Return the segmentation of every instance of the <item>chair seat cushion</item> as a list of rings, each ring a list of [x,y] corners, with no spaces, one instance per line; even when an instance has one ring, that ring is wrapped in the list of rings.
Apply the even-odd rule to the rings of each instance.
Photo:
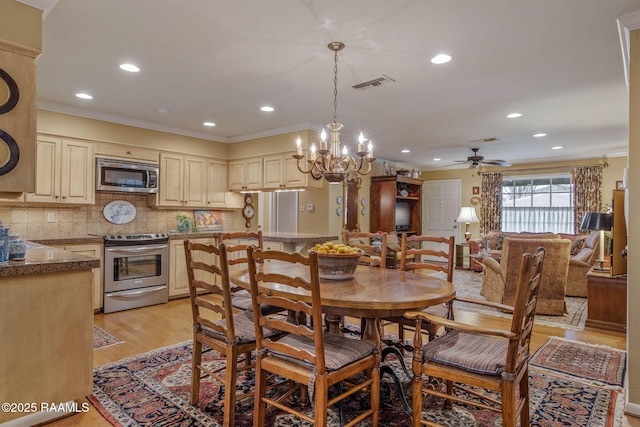
[[[499,375],[503,372],[508,345],[508,340],[504,338],[475,334],[453,330],[425,344],[422,349],[424,362],[437,362],[479,374],[492,375]]]
[[[253,319],[253,315],[251,311],[246,311],[241,313],[240,313],[233,316],[234,330],[236,336],[241,344],[256,342],[255,329]],[[225,335],[219,332],[203,326],[203,332],[207,335],[215,339],[223,340],[227,338]],[[266,337],[276,336],[279,332],[264,327],[264,333]],[[224,318],[213,323],[226,327],[227,322]]]
[[[252,310],[252,305],[251,296],[248,291],[240,291],[232,295],[231,299],[233,307],[238,309],[245,310]],[[270,314],[274,314],[282,311],[282,308],[263,304],[262,303],[261,308],[262,313],[266,315]]]
[[[324,332],[325,360],[327,370],[332,371],[337,370],[359,360],[360,360],[373,353],[376,347],[375,344],[360,340],[348,338]],[[278,341],[281,343],[286,344],[298,349],[305,350],[313,354],[315,353],[315,345],[313,340],[308,338],[294,335],[287,335]],[[272,352],[276,357],[280,357],[301,365],[311,369],[315,368],[315,365],[305,361],[300,360],[278,352]]]

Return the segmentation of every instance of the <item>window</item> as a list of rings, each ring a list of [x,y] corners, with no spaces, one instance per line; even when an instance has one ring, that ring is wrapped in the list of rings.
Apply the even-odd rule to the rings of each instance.
[[[552,176],[511,177],[503,177],[502,196],[503,207],[502,216],[502,231],[515,232],[525,231],[534,232],[573,233],[573,186],[570,175],[554,175]]]

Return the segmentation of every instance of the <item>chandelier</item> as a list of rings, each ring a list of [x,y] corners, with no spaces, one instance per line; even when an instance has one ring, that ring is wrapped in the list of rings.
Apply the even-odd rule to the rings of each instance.
[[[306,160],[308,169],[301,168],[301,161],[305,156],[302,151],[301,141],[298,136],[296,143],[296,152],[293,156],[297,161],[297,167],[303,173],[311,174],[314,179],[318,180],[323,177],[330,182],[343,182],[348,175],[353,174],[367,175],[371,169],[371,164],[374,160],[371,140],[365,149],[365,138],[361,131],[356,153],[357,159],[349,155],[346,145],[341,146],[339,130],[344,126],[337,122],[337,72],[338,52],[345,47],[344,43],[338,42],[332,42],[327,47],[334,52],[334,109],[333,122],[327,125],[331,133],[329,142],[327,142],[327,135],[323,128],[318,149],[314,143],[311,145],[309,159]]]

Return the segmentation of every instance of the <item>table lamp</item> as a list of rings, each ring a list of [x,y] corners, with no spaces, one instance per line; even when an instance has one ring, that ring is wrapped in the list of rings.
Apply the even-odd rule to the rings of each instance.
[[[600,267],[595,269],[601,271],[608,271],[609,269],[603,266],[604,262],[605,252],[604,231],[610,231],[613,223],[613,213],[605,213],[595,212],[593,213],[585,213],[585,214],[580,227],[581,230],[600,231],[600,257],[598,261]]]
[[[479,221],[478,217],[476,216],[476,212],[474,207],[462,207],[459,214],[458,218],[455,220],[459,223],[464,222],[466,227],[464,236],[468,244],[471,236],[470,227],[470,223],[478,223]]]

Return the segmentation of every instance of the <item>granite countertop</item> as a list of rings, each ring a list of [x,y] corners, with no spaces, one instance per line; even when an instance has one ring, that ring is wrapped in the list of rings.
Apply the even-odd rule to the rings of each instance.
[[[87,270],[100,267],[100,260],[98,259],[31,242],[26,242],[28,246],[24,261],[11,261],[0,264],[0,277],[9,277],[25,275]]]
[[[274,232],[263,232],[263,241],[272,241],[290,243],[321,242],[335,240],[339,239],[337,235],[328,234],[306,233],[302,233],[282,232],[278,233]],[[170,239],[202,238],[219,237],[221,234],[226,233],[238,232],[241,230],[223,230],[221,231],[200,232],[186,233],[170,233]]]
[[[336,240],[340,237],[334,234],[302,233],[282,232],[278,233],[274,232],[264,232],[263,237],[264,241],[274,241],[288,243],[324,242],[328,241]],[[39,239],[34,242],[41,245],[49,246],[79,244],[102,244],[104,239],[100,236],[91,235],[64,238]],[[243,231],[247,230],[222,230],[218,231],[208,231],[181,233],[177,232],[168,233],[170,240],[184,239],[189,238],[217,238],[222,234]]]

